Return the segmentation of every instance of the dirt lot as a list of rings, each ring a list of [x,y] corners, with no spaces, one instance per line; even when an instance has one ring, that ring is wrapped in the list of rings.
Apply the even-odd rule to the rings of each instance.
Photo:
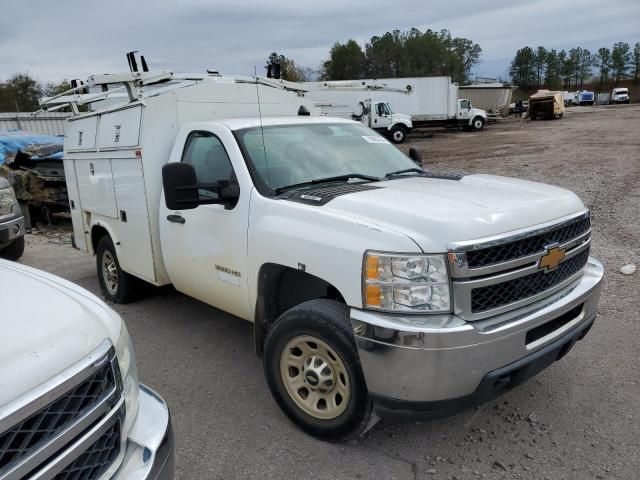
[[[178,479],[304,478],[333,479],[375,478],[380,479],[616,479],[635,480],[640,476],[640,275],[624,276],[618,272],[623,264],[640,262],[640,106],[572,108],[561,121],[539,122],[508,120],[477,133],[436,132],[431,139],[415,137],[402,148],[419,147],[429,168],[509,175],[556,184],[576,191],[591,209],[593,221],[593,253],[605,263],[607,279],[600,305],[600,316],[590,334],[563,359],[521,387],[487,405],[446,420],[425,423],[384,421],[362,438],[344,445],[322,443],[300,432],[282,415],[268,394],[259,360],[253,355],[251,326],[169,289],[162,289],[139,303],[115,307],[127,321],[136,346],[141,379],[161,392],[172,408],[176,434]],[[64,231],[28,235],[27,252],[21,261],[71,279],[94,292],[99,292],[93,259],[70,248],[70,235]]]

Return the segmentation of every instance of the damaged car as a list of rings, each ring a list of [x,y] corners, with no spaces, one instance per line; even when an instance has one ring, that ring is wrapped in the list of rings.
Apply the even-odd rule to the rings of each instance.
[[[25,229],[24,222],[24,218],[13,189],[5,178],[0,177],[0,256],[10,260],[16,260],[22,256],[25,246],[24,233]]]

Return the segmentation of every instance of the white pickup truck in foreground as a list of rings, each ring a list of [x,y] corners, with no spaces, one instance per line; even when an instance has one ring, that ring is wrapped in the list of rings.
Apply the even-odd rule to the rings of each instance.
[[[134,353],[129,335],[122,319],[102,301],[77,285],[41,271],[11,262],[0,260],[0,391],[0,480],[32,479],[45,480],[172,480],[174,475],[172,429],[167,405],[155,392],[138,382]]]
[[[177,290],[253,323],[256,350],[263,359],[266,378],[274,398],[289,417],[309,434],[340,441],[363,432],[379,414],[448,415],[488,400],[531,377],[567,353],[594,323],[603,272],[601,263],[589,256],[591,230],[588,210],[573,192],[543,184],[488,175],[454,175],[425,171],[383,137],[356,122],[314,115],[313,104],[298,93],[275,87],[267,79],[188,75],[178,76],[166,71],[90,77],[87,85],[110,90],[93,96],[71,95],[48,100],[45,104],[96,102],[98,109],[69,119],[65,137],[65,166],[77,248],[96,254],[99,279],[107,299],[126,302],[137,296],[140,279],[155,285],[173,284]],[[99,110],[99,103],[119,81],[127,88],[124,102]]]

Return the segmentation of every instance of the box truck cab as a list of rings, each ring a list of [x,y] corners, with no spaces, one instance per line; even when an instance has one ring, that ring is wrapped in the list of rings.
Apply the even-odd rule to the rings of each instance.
[[[594,323],[603,273],[602,265],[590,255],[591,230],[588,210],[573,192],[548,185],[488,175],[461,175],[424,171],[414,149],[410,158],[377,133],[356,121],[320,116],[308,99],[254,79],[163,76],[133,73],[128,88],[129,99],[120,106],[78,115],[68,122],[65,140],[65,161],[77,247],[95,254],[99,280],[105,296],[112,301],[130,301],[138,295],[141,280],[157,285],[172,284],[183,293],[253,323],[254,346],[263,363],[268,386],[276,402],[291,420],[312,435],[331,440],[351,439],[373,425],[378,415],[444,416],[484,402],[524,381],[566,354]],[[162,77],[165,83],[146,94],[141,87]],[[113,75],[90,79],[89,85],[113,82]]]

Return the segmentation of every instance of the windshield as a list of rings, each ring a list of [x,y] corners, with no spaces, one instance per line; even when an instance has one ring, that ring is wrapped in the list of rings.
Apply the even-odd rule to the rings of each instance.
[[[626,90],[620,90],[615,92],[615,95],[626,95],[628,94],[628,90],[624,89]]]
[[[386,103],[377,103],[376,106],[376,111],[377,115],[381,116],[386,115],[391,115],[391,111],[389,105]]]
[[[237,136],[239,142],[252,166],[263,182],[273,190],[280,188],[320,179],[353,174],[382,178],[389,172],[417,167],[415,163],[383,137],[368,128],[355,124],[345,123],[343,124],[317,124],[270,126],[262,130],[258,127],[238,131]]]

